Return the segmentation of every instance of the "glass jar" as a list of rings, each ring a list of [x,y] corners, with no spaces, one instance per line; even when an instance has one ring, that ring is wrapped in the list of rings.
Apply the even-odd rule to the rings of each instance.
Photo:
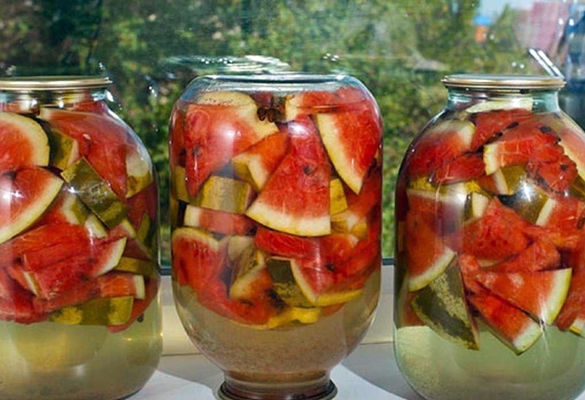
[[[57,77],[0,78],[0,193],[0,398],[13,400],[50,399],[120,399],[138,391],[156,370],[162,347],[160,312],[158,297],[159,279],[157,234],[158,216],[158,196],[155,176],[149,155],[134,132],[107,107],[109,79],[100,77]]]
[[[382,128],[378,108],[373,98],[360,82],[348,76],[283,74],[242,76],[206,76],[193,81],[175,106],[171,120],[170,139],[172,231],[172,278],[177,311],[188,335],[200,351],[224,371],[225,381],[218,392],[222,399],[310,399],[333,398],[336,390],[328,373],[357,346],[371,323],[379,295],[381,259],[380,255],[381,153]]]
[[[585,136],[582,130],[558,108],[557,94],[563,85],[562,79],[542,76],[452,75],[442,80],[448,91],[447,107],[430,121],[413,141],[401,165],[396,194],[396,281],[395,355],[401,371],[413,388],[427,399],[442,400],[469,399],[576,399],[585,386],[585,301],[585,213]]]

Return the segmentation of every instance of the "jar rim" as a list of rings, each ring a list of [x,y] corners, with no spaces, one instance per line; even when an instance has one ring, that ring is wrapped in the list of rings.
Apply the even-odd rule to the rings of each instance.
[[[351,78],[347,75],[343,74],[324,74],[300,72],[294,72],[289,71],[285,72],[260,74],[214,74],[201,76],[202,79],[209,79],[217,81],[228,82],[256,83],[260,84],[264,83],[275,84],[273,83],[292,84],[308,84],[317,83],[338,82]]]
[[[472,90],[504,90],[508,91],[525,90],[552,90],[564,88],[565,80],[561,77],[542,75],[512,75],[468,74],[455,74],[445,76],[442,80],[443,85],[448,88],[462,88]]]
[[[45,91],[68,90],[79,90],[97,88],[105,88],[112,84],[111,78],[103,76],[93,76],[77,75],[49,76],[29,76],[7,77],[0,77],[0,90],[11,91]]]

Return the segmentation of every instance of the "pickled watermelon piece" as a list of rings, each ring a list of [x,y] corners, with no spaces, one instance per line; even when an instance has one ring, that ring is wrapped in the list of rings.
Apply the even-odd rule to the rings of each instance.
[[[561,263],[561,256],[555,245],[546,238],[538,238],[516,256],[489,267],[489,272],[531,272],[549,269],[555,269],[559,267]]]
[[[348,288],[350,289],[336,287],[337,279],[335,272],[330,270],[325,262],[318,260],[311,261],[299,260],[292,260],[291,265],[292,274],[297,285],[303,294],[313,306],[323,307],[346,303],[354,300],[360,297],[363,291],[362,288]]]
[[[582,235],[579,244],[567,257],[567,263],[572,266],[573,272],[569,291],[560,313],[556,321],[556,325],[560,330],[564,331],[568,329],[577,334],[585,337],[584,325],[585,319],[585,248]]]
[[[296,93],[287,97],[285,101],[285,117],[286,121],[301,119],[306,116],[326,112],[324,113],[340,110],[352,110],[358,108],[371,107],[366,103],[372,100],[368,94],[358,87],[348,86],[350,87],[342,87],[336,90],[330,91],[304,91]]]
[[[47,166],[49,162],[49,158],[50,150],[47,136],[42,128],[37,122],[30,118],[9,112],[0,112],[0,146],[3,152],[0,162],[0,173],[3,174],[10,171],[16,171],[24,167]]]
[[[69,191],[67,186],[65,186],[52,205],[42,218],[38,223],[39,225],[56,224],[66,224],[83,225],[89,217],[90,212],[77,195]]]
[[[153,166],[149,155],[145,147],[142,146],[137,143],[136,145],[129,145],[127,148],[125,163],[126,167],[126,176],[127,176],[125,197],[129,198],[144,190],[152,184],[155,180],[153,170]]]
[[[43,120],[39,120],[39,122],[43,127],[48,138],[50,149],[50,159],[49,164],[54,167],[60,170],[64,170],[74,163],[75,161],[81,157],[79,147],[77,140],[64,134],[50,124]]]
[[[376,159],[381,156],[381,146],[382,128],[379,114],[376,109],[363,107],[363,109],[330,113],[318,113],[315,117],[320,134],[330,159],[340,177],[354,193],[360,193],[365,178],[372,165],[376,163]]]
[[[333,178],[330,182],[330,214],[332,215],[340,213],[344,211],[348,208],[348,204],[346,196],[344,191],[344,187],[342,181],[337,178]]]
[[[543,205],[536,221],[536,225],[544,229],[535,229],[536,234],[540,235],[544,235],[556,245],[559,249],[568,250],[574,249],[578,246],[582,233],[583,223],[585,220],[585,202],[573,197],[565,196],[550,196]]]
[[[572,271],[569,267],[564,269],[530,272],[516,272],[510,273],[484,272],[477,275],[478,281],[496,295],[522,310],[528,313],[536,319],[550,325],[555,321],[567,297],[570,285]]]
[[[251,184],[256,191],[260,191],[266,183],[269,177],[280,163],[285,154],[287,153],[289,144],[289,135],[285,132],[279,132],[266,137],[245,151],[235,156],[232,160],[233,167],[236,174],[239,178]]]
[[[129,151],[136,151],[130,143],[129,134],[132,130],[122,121],[112,114],[102,115],[96,113],[76,111],[47,107],[41,107],[40,118],[48,122],[62,133],[76,140],[79,148],[79,155],[85,158],[90,165],[118,197],[125,198],[127,193],[127,173],[126,160]]]
[[[306,308],[314,306],[312,304],[303,293],[295,279],[292,267],[293,259],[290,259],[282,257],[270,257],[266,259],[267,270],[272,280],[273,288],[277,295],[288,305],[294,307],[304,307]]]
[[[131,315],[134,301],[134,297],[130,296],[121,296],[123,297],[103,298],[93,299],[78,305],[68,306],[62,308],[54,312],[50,316],[50,321],[61,323],[72,325],[121,325],[127,322]]]
[[[541,148],[555,145],[559,140],[558,136],[550,132],[550,129],[541,122],[537,120],[530,120],[517,124],[515,124],[504,132],[503,135],[496,140],[484,146],[483,156],[485,165],[485,173],[488,175],[503,167],[512,165],[525,164],[533,158],[533,154]]]
[[[31,226],[49,207],[60,192],[63,181],[48,171],[40,167],[20,168],[13,173],[0,175],[0,243],[5,242]]]
[[[202,208],[191,205],[187,205],[185,211],[183,225],[194,227],[217,233],[228,235],[244,235],[250,233],[254,229],[255,225],[248,217],[243,214],[239,214]]]
[[[24,289],[18,288],[13,293],[11,299],[4,299],[0,298],[0,320],[5,321],[13,321],[18,323],[27,324],[43,321],[47,319],[46,314],[38,313],[34,308],[32,304],[32,295]]]
[[[433,182],[437,184],[445,184],[468,181],[479,177],[484,174],[485,166],[482,155],[479,153],[466,153],[440,166],[432,175]]]
[[[127,209],[123,201],[119,198],[106,181],[102,179],[98,173],[86,159],[81,158],[67,169],[61,172],[61,176],[75,192],[87,207],[109,228],[113,228],[121,222],[126,217]]]
[[[495,138],[514,123],[519,123],[533,117],[530,109],[518,108],[511,109],[502,109],[486,112],[478,112],[474,116],[474,122],[476,126],[476,131],[473,138],[470,150],[475,151],[491,140]]]
[[[254,237],[254,245],[259,249],[269,254],[292,258],[298,258],[315,259],[319,253],[319,243],[317,239],[292,235],[259,226]]]
[[[455,258],[456,253],[444,243],[441,237],[432,228],[421,213],[410,212],[407,216],[406,221],[406,237],[408,237],[406,244],[407,273],[408,289],[411,291],[416,291],[421,289],[428,285],[445,271]]]
[[[479,349],[479,339],[476,326],[467,305],[461,276],[458,268],[453,264],[421,290],[415,294],[411,301],[411,305],[416,314],[422,321],[439,335],[447,340],[461,345],[467,348],[475,350]]]
[[[472,142],[476,128],[470,121],[451,120],[438,123],[428,130],[414,143],[413,149],[407,156],[408,171],[411,177],[430,176],[441,166],[470,151]]]
[[[198,206],[214,210],[235,213],[239,214],[244,213],[252,201],[254,194],[252,187],[246,182],[230,178],[215,175],[208,178],[198,192],[198,196],[194,199],[193,203]]]
[[[543,332],[541,326],[522,311],[494,295],[482,293],[473,295],[468,298],[469,302],[477,309],[482,319],[498,339],[517,354],[523,353],[535,344],[541,336]]]
[[[272,289],[272,281],[268,272],[263,254],[251,245],[241,256],[238,262],[233,269],[231,282],[229,288],[229,297],[233,299],[244,300],[252,300],[259,295]]]
[[[213,237],[210,233],[195,228],[186,227],[176,229],[172,235],[172,262],[173,272],[177,277],[180,284],[191,286],[196,292],[201,293],[213,280],[219,280],[224,268],[224,260],[225,256],[223,243]]]
[[[188,191],[191,196],[195,197],[204,181],[215,171],[226,165],[233,157],[246,150],[264,138],[278,132],[277,126],[266,119],[262,121],[258,116],[258,106],[251,97],[246,94],[238,92],[211,92],[203,95],[198,98],[196,103],[189,105],[184,122],[184,144],[186,152],[185,167]]]
[[[457,233],[447,238],[449,245],[458,252],[472,255],[481,260],[501,261],[517,254],[527,248],[530,243],[529,233],[531,225],[512,210],[502,205],[498,198],[494,197],[490,201],[482,217],[465,223]]]
[[[296,133],[291,137],[290,150],[246,212],[250,218],[272,229],[292,234],[304,236],[318,236],[330,234],[331,229],[329,207],[330,195],[329,191],[330,173],[330,168],[325,151],[318,136],[313,123],[309,120],[291,122],[289,128]]]
[[[160,278],[156,275],[145,280],[145,291],[144,298],[134,298],[132,310],[129,318],[126,323],[119,325],[108,325],[108,330],[113,333],[120,332],[128,328],[145,313],[147,309],[156,298],[159,292],[160,282]]]

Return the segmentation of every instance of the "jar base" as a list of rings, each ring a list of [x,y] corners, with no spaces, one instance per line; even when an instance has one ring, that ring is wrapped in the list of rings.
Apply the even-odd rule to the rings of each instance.
[[[248,383],[244,385],[238,384],[234,385],[228,381],[224,381],[218,390],[218,397],[222,400],[329,400],[334,398],[337,394],[337,387],[331,380],[327,380],[324,385],[311,386],[284,387],[281,385],[264,385],[258,386]]]

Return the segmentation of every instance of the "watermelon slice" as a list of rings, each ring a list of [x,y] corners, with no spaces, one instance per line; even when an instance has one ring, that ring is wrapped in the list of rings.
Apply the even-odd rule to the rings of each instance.
[[[277,126],[267,120],[260,120],[258,116],[258,106],[251,97],[243,93],[235,92],[210,92],[197,99],[197,103],[190,105],[187,110],[184,125],[184,143],[186,151],[185,167],[187,176],[187,183],[189,194],[195,198],[200,186],[211,173],[227,164],[232,157],[246,150],[267,136],[278,132]]]
[[[304,236],[319,236],[329,234],[331,230],[329,207],[330,195],[329,191],[330,169],[326,154],[312,122],[308,119],[301,122],[295,121],[289,126],[292,133],[290,150],[250,207],[246,210],[246,215],[258,222],[272,229],[292,234]]]
[[[292,235],[259,226],[253,240],[256,247],[266,253],[291,258],[300,258],[315,259],[318,255],[320,245],[317,238],[309,238]]]
[[[472,255],[481,260],[500,261],[516,255],[528,247],[530,243],[529,235],[530,224],[512,210],[502,205],[498,198],[494,197],[490,201],[482,217],[465,223],[457,233],[447,238],[448,243],[455,251]]]
[[[520,354],[526,351],[536,343],[543,333],[542,327],[522,311],[496,296],[484,293],[470,296],[469,301],[478,311],[483,320],[495,335],[499,339],[507,346],[511,348],[516,354]]]
[[[478,341],[479,339],[477,329],[470,313],[465,299],[462,279],[458,268],[452,265],[428,285],[414,295],[410,303],[417,316],[442,337],[452,342],[460,344],[467,348],[477,350],[479,346]]]
[[[546,238],[538,238],[517,255],[490,267],[489,272],[531,272],[549,269],[555,269],[561,266],[561,256],[555,245],[551,241]]]
[[[446,184],[467,181],[480,177],[484,174],[485,166],[481,153],[466,153],[438,167],[432,175],[432,181],[437,184]]]
[[[575,250],[570,253],[567,258],[568,264],[574,267],[568,295],[566,300],[556,322],[557,327],[563,331],[569,329],[575,333],[585,337],[585,249],[583,235]]]
[[[524,164],[533,158],[533,154],[540,148],[553,145],[559,141],[558,137],[550,132],[542,122],[535,120],[532,120],[514,125],[505,131],[503,135],[493,142],[485,145],[483,155],[484,153],[485,172],[488,176],[500,168],[511,165]]]
[[[500,134],[508,127],[514,123],[519,123],[527,119],[531,118],[532,114],[530,109],[516,108],[507,110],[505,109],[488,112],[480,112],[475,115],[474,122],[476,126],[476,131],[473,138],[470,150],[475,151],[495,137]]]
[[[355,110],[343,112],[329,113],[320,113],[316,114],[317,125],[329,157],[339,175],[348,186],[356,193],[360,193],[365,176],[381,152],[381,144],[382,130],[380,117],[376,109],[363,107],[360,111]]]
[[[18,234],[32,225],[49,207],[60,192],[63,182],[50,172],[39,167],[23,168],[13,173],[0,175],[0,243],[4,242]]]
[[[172,233],[172,256],[173,270],[182,285],[187,284],[191,286],[195,291],[199,293],[210,284],[210,282],[219,278],[223,271],[225,256],[223,242],[218,241],[210,234],[198,229],[185,227],[177,229]]]
[[[89,163],[108,184],[117,196],[125,199],[127,191],[127,172],[126,159],[130,148],[135,149],[130,143],[129,136],[130,128],[120,120],[112,115],[101,115],[89,112],[71,111],[62,109],[43,107],[40,113],[40,118],[44,119],[64,134],[76,140],[78,144],[80,156],[85,157]]]
[[[280,132],[268,136],[247,150],[237,155],[231,160],[236,174],[239,178],[250,183],[256,191],[260,191],[266,183],[269,177],[279,164],[284,156],[287,152],[289,144],[288,134],[284,132]]]
[[[451,121],[443,121],[438,123],[418,137],[413,144],[407,156],[407,170],[412,178],[416,178],[422,176],[429,176],[444,164],[449,162],[466,153],[471,149],[471,145],[476,129],[474,125],[469,121],[464,121],[455,120]]]
[[[40,125],[32,119],[14,113],[6,112],[0,112],[0,146],[3,150],[2,157],[0,157],[0,175],[10,171],[15,171],[23,167],[44,166],[48,165],[50,151],[46,134]]]
[[[407,257],[408,283],[408,287],[410,291],[415,291],[423,288],[444,272],[454,259],[456,254],[453,250],[444,244],[442,240],[428,224],[423,215],[412,212],[408,214],[406,221],[406,235],[409,239],[406,244]]]
[[[569,290],[572,272],[570,268],[555,270],[531,272],[500,273],[488,272],[477,274],[477,280],[496,295],[528,313],[537,319],[549,325],[553,323],[560,312]]]
[[[184,226],[196,227],[213,232],[229,235],[243,235],[253,232],[254,224],[249,218],[242,214],[233,213],[202,208],[191,205],[186,206],[184,218]]]

